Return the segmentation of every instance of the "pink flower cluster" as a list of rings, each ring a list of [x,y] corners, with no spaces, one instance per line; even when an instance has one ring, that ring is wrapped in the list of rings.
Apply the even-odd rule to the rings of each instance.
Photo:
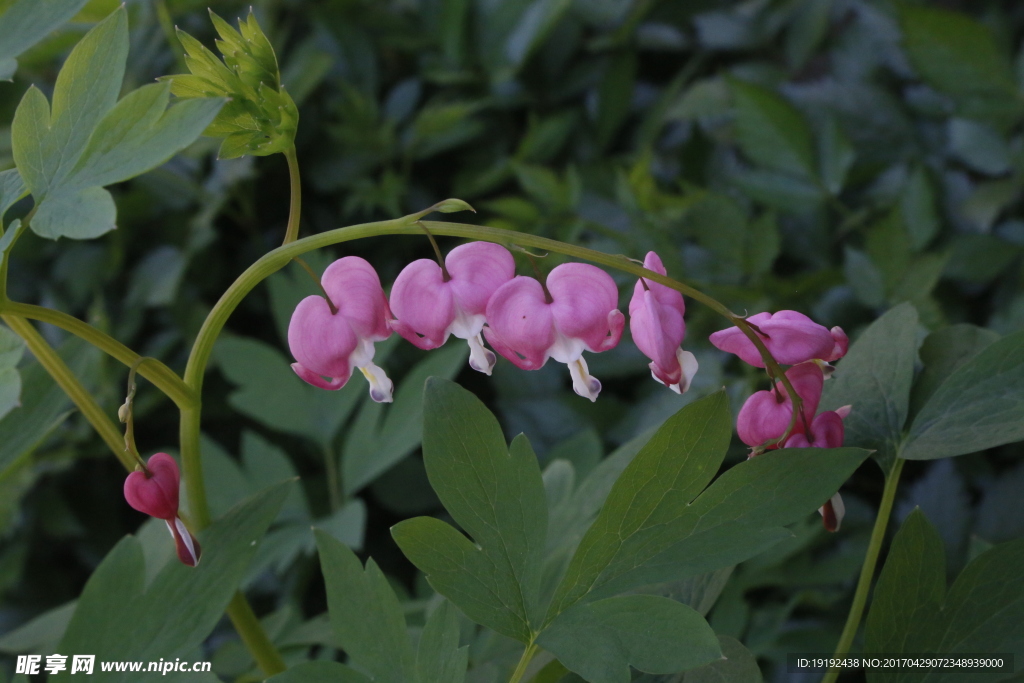
[[[441,265],[425,258],[411,263],[397,276],[389,301],[372,266],[360,257],[343,257],[327,268],[321,282],[328,299],[313,295],[299,303],[289,323],[288,342],[296,362],[291,366],[302,379],[315,386],[336,391],[346,384],[355,367],[369,380],[372,400],[390,403],[394,386],[381,368],[373,364],[374,344],[395,332],[421,349],[437,349],[452,335],[469,343],[471,368],[490,375],[497,358],[484,344],[485,339],[495,351],[523,370],[538,370],[551,358],[568,366],[575,393],[596,401],[602,383],[590,374],[583,352],[599,353],[614,348],[620,341],[626,319],[617,308],[618,290],[610,275],[595,266],[579,263],[561,264],[552,270],[544,283],[530,277],[516,276],[514,260],[508,249],[496,244],[476,241],[453,249]],[[668,287],[642,280],[637,283],[630,306],[632,337],[650,359],[653,378],[682,394],[698,368],[694,356],[680,347],[685,335],[683,297]],[[645,267],[664,275],[665,269],[654,251],[645,259]]]
[[[839,326],[829,330],[796,311],[780,311],[774,314],[763,313],[752,316],[747,320],[777,362],[793,366],[784,373],[803,404],[790,433],[786,436],[793,418],[793,401],[782,381],[773,384],[772,389],[754,392],[740,410],[737,421],[737,431],[741,440],[753,449],[752,455],[774,448],[835,448],[843,445],[844,435],[843,419],[850,413],[850,406],[817,414],[826,375],[832,368],[826,364],[845,355],[849,343],[846,335]],[[737,326],[711,334],[710,340],[719,349],[735,354],[749,364],[764,368],[764,363],[754,344]],[[844,506],[840,494],[836,493],[820,510],[825,527],[830,531],[837,531],[844,515]],[[784,443],[779,442],[786,435]]]

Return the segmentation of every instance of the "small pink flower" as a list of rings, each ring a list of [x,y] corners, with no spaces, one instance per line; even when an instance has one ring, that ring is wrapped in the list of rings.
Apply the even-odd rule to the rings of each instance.
[[[177,464],[171,456],[165,453],[157,453],[150,457],[145,470],[139,469],[129,474],[124,483],[124,495],[130,506],[143,513],[165,521],[174,540],[178,559],[188,566],[195,566],[199,561],[201,553],[200,544],[190,533],[178,516],[180,476]]]
[[[454,248],[445,259],[445,267],[450,278],[446,281],[441,267],[430,259],[420,259],[406,266],[398,276],[391,291],[390,306],[396,319],[390,321],[392,329],[419,348],[427,350],[439,347],[452,335],[468,341],[470,349],[470,366],[490,376],[496,357],[483,346],[482,332],[488,300],[499,287],[515,276],[515,262],[510,252],[502,246],[486,242],[474,242]]]
[[[817,358],[831,363],[845,355],[849,342],[847,336],[839,326],[829,330],[801,313],[784,309],[774,314],[766,312],[750,316],[747,320],[751,323],[776,361],[786,365],[793,365]],[[713,333],[709,340],[721,350],[738,355],[742,360],[756,367],[765,367],[757,348],[737,326]]]
[[[808,447],[829,448],[837,448],[843,446],[844,436],[844,429],[843,420],[850,412],[850,406],[844,406],[834,411],[828,411],[816,416],[810,426],[810,434],[800,433],[790,435],[785,444],[785,448],[804,448]],[[831,532],[838,531],[845,513],[845,508],[841,495],[837,492],[819,509],[825,528]]]
[[[625,318],[617,308],[618,292],[613,279],[602,270],[589,264],[567,263],[555,267],[547,277],[547,290],[534,278],[518,276],[501,286],[493,295],[487,305],[485,337],[495,350],[523,370],[536,370],[543,366],[549,357],[568,365],[576,393],[595,401],[601,389],[601,383],[590,375],[582,355],[584,351],[598,353],[615,347],[621,339]]]
[[[641,279],[636,283],[629,307],[631,333],[636,346],[653,361],[649,365],[653,378],[679,394],[686,392],[699,366],[693,354],[682,349],[681,344],[685,337],[685,304],[681,293],[658,283]],[[645,258],[644,267],[665,276],[666,270],[661,260],[655,252],[650,251]]]
[[[316,387],[337,391],[347,383],[353,368],[359,368],[370,384],[370,396],[376,402],[392,402],[393,384],[382,369],[373,363],[374,343],[390,336],[388,303],[375,270],[362,258],[351,256],[337,260],[327,268],[320,281],[338,312],[332,313],[331,306],[322,296],[308,296],[298,304],[289,322],[288,339],[291,352],[296,361],[291,367],[301,379]]]
[[[782,382],[776,382],[776,389],[759,391],[751,395],[740,410],[737,421],[737,431],[740,438],[748,446],[757,447],[777,440],[782,437],[789,425],[793,414],[792,402]],[[797,394],[803,401],[802,413],[809,424],[817,409],[822,393],[824,378],[821,367],[815,362],[805,362],[792,367],[786,373]],[[794,434],[803,431],[804,423],[803,419],[798,419],[794,428]]]

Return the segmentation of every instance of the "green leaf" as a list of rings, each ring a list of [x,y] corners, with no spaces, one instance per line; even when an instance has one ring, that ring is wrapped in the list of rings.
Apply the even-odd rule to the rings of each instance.
[[[7,10],[0,16],[0,80],[10,80],[17,67],[16,57],[43,39],[52,31],[71,19],[88,0],[17,0],[8,6]]]
[[[878,307],[884,304],[886,296],[884,279],[882,273],[872,259],[864,252],[849,246],[845,244],[843,268],[845,278],[853,290],[859,301],[868,307]]]
[[[9,208],[29,192],[17,169],[9,169],[4,171],[0,172],[0,222],[2,222],[2,218]]]
[[[167,85],[151,85],[138,89],[118,102],[128,51],[128,28],[125,8],[121,7],[85,35],[72,51],[57,78],[51,107],[44,94],[33,86],[25,94],[16,111],[12,127],[12,153],[22,178],[35,199],[37,210],[30,227],[39,235],[53,239],[63,236],[78,239],[93,238],[115,228],[116,211],[112,197],[101,186],[129,179],[155,167],[192,142],[213,118],[222,103],[213,101],[183,103],[167,109],[169,93]]]
[[[100,187],[90,187],[80,190],[67,190],[60,188],[46,196],[38,205],[37,211],[30,223],[31,228],[36,234],[49,239],[56,239],[63,236],[73,239],[89,239],[98,237],[116,228],[116,208],[113,198],[108,191]]]
[[[398,384],[393,403],[387,406],[373,402],[364,402],[355,421],[346,432],[342,461],[342,479],[346,495],[351,495],[374,480],[418,447],[422,439],[424,387],[428,377],[435,376],[447,379],[453,378],[464,365],[467,353],[466,347],[461,344],[450,344],[445,348],[433,351],[415,366]]]
[[[191,654],[213,630],[238,587],[259,540],[276,515],[287,493],[287,487],[280,485],[262,492],[244,502],[216,521],[199,537],[204,551],[200,563],[193,568],[174,561],[167,564],[147,588],[144,583],[145,569],[141,545],[133,536],[126,537],[112,550],[93,574],[79,598],[78,604],[58,651],[96,654],[97,660],[144,660],[173,659]],[[128,672],[121,675],[110,673],[104,681],[135,681],[139,675]],[[75,681],[67,671],[50,679]]]
[[[7,328],[0,325],[0,420],[20,404],[21,388],[21,376],[16,368],[23,354],[25,345],[19,336]]]
[[[746,156],[759,165],[809,180],[815,178],[816,156],[811,129],[799,111],[780,95],[758,85],[734,80],[730,85],[735,100],[737,141]]]
[[[64,392],[38,363],[32,363],[22,367],[22,383],[21,406],[14,409],[0,421],[0,432],[4,438],[0,440],[0,475],[24,456],[31,451],[55,428],[66,420],[70,413],[71,404]],[[61,345],[58,352],[72,372],[88,387],[93,384],[92,380],[99,367],[99,352],[84,341],[73,338]]]
[[[468,663],[468,646],[459,648],[460,636],[459,616],[455,607],[448,601],[444,601],[430,614],[420,639],[417,654],[417,671],[419,675],[419,683],[463,683]]]
[[[925,340],[920,349],[919,354],[924,367],[914,384],[911,396],[911,414],[916,415],[939,386],[957,369],[1001,337],[996,332],[969,324],[956,324],[933,332]]]
[[[414,518],[392,527],[392,535],[404,553],[426,575],[432,586],[472,619],[520,642],[530,642],[535,615],[548,520],[544,489],[537,460],[525,437],[520,434],[508,449],[496,419],[474,395],[451,382],[432,377],[426,384],[423,447],[424,459],[431,485],[454,520],[475,540],[475,544],[446,523],[430,518]]]
[[[960,113],[966,116],[984,118],[1005,125],[1016,121],[1024,111],[1024,104],[1008,56],[1003,53],[990,30],[982,24],[966,15],[942,9],[924,6],[905,5],[900,7],[900,16],[904,37],[904,45],[912,65],[926,82],[955,99]]]
[[[266,683],[373,683],[372,679],[342,664],[331,661],[311,661],[304,662],[268,679]]]
[[[844,420],[846,443],[853,446],[876,449],[880,457],[887,459],[894,456],[902,437],[903,428],[909,409],[909,398],[916,357],[917,311],[911,304],[905,303],[891,309],[868,327],[851,346],[846,356],[838,362],[834,377],[825,384],[820,410],[833,410],[846,405],[853,405],[852,413]]]
[[[838,195],[844,186],[847,175],[855,160],[856,154],[854,148],[834,117],[830,116],[825,119],[819,137],[818,151],[820,174],[824,187],[833,195]],[[829,4],[813,2],[812,4],[825,4]]]
[[[371,679],[377,683],[408,683],[416,680],[415,656],[406,634],[406,623],[398,600],[384,575],[372,559],[368,560],[365,570],[355,555],[343,544],[321,531],[316,531],[316,539],[327,589],[327,597],[332,627],[337,645],[345,650],[353,662],[369,674]]]
[[[965,454],[1024,439],[1024,332],[1017,332],[994,342],[955,370],[939,385],[914,420],[900,456],[909,459],[932,459]]]
[[[925,169],[921,166],[917,166],[911,173],[900,200],[901,212],[906,229],[909,235],[912,248],[916,250],[922,249],[929,243],[939,230],[940,222],[935,203],[935,196],[934,189]]]
[[[47,611],[34,618],[30,621],[4,634],[0,639],[0,652],[11,654],[30,652],[56,652],[58,644],[64,633],[76,607],[76,600]]]
[[[811,455],[804,449],[779,450],[747,461],[730,469],[701,493],[719,468],[731,437],[731,418],[723,391],[686,406],[664,424],[618,478],[599,515],[579,545],[548,612],[548,620],[577,602],[593,600],[637,587],[677,580],[737,563],[754,555],[791,533],[783,527],[814,511],[830,497],[867,455],[859,449],[817,450]]]
[[[679,683],[761,683],[763,679],[756,658],[753,653],[732,637],[719,635],[718,639],[723,655],[722,659],[686,672]]]
[[[365,396],[365,389],[356,378],[339,391],[326,391],[310,386],[297,377],[284,357],[274,348],[258,340],[234,337],[221,337],[215,348],[215,356],[219,367],[226,377],[239,388],[229,396],[228,401],[233,408],[273,429],[312,439],[324,446],[329,446],[335,434],[361,398]]]
[[[66,180],[67,185],[75,187],[104,186],[123,181],[141,174],[159,165],[197,139],[218,113],[224,101],[217,99],[187,100],[168,108],[169,98],[169,83],[146,85],[130,93],[118,102],[99,123],[90,138],[81,160]]]
[[[1020,570],[1024,557],[1024,539],[996,545],[978,555],[959,576],[946,593],[944,553],[940,536],[919,510],[914,510],[896,536],[875,590],[875,596],[866,622],[865,649],[866,654],[936,653],[945,656],[981,655],[1012,652],[1017,657],[1024,655],[1024,574]],[[868,681],[923,680],[925,671],[869,670]],[[942,676],[938,680],[961,680],[958,676]]]
[[[705,665],[722,656],[717,638],[705,620],[691,608],[667,598],[636,595],[610,598],[575,606],[561,613],[537,638],[537,643],[553,654],[568,668],[593,683],[628,683],[631,679],[629,666],[650,673],[672,673]]]

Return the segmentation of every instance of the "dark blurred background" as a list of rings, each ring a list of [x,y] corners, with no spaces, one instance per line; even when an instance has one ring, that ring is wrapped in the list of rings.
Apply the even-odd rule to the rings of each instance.
[[[924,2],[865,0],[263,0],[252,8],[277,50],[285,85],[301,109],[297,145],[304,190],[302,235],[408,213],[449,196],[468,200],[479,212],[446,217],[542,235],[636,258],[657,249],[670,273],[714,295],[737,313],[796,308],[828,326],[841,325],[852,336],[896,302],[913,302],[927,331],[964,321],[1004,334],[1024,328],[1022,188],[1024,184],[1024,4],[1013,0]],[[282,156],[216,161],[217,140],[204,138],[162,168],[115,188],[119,229],[95,241],[47,241],[29,233],[19,241],[11,264],[10,297],[82,316],[138,351],[181,370],[204,315],[236,276],[283,238],[289,200],[287,167]],[[302,475],[303,501],[296,502],[295,519],[329,520],[336,534],[379,561],[414,606],[430,594],[387,534],[389,525],[415,514],[440,514],[412,438],[374,412],[358,377],[340,394],[308,392],[290,372],[283,330],[296,299],[315,290],[294,264],[254,291],[233,316],[206,380],[203,420],[211,490],[257,479],[261,452]],[[76,597],[90,573],[118,539],[144,522],[122,499],[123,470],[39,371],[29,367],[25,376],[37,400],[52,407],[52,422],[0,472],[0,635]],[[438,362],[494,409],[509,435],[526,432],[544,463],[557,455],[589,464],[693,399],[726,385],[735,411],[764,375],[711,348],[706,336],[726,322],[689,301],[687,343],[702,365],[692,393],[680,398],[650,379],[645,358],[629,343],[587,361],[605,388],[594,405],[573,394],[563,365],[526,374],[501,361],[490,379],[461,366],[455,350]],[[716,631],[740,638],[760,659],[766,678],[784,679],[785,652],[831,652],[842,627],[883,484],[880,469],[869,461],[843,491],[849,516],[840,534],[826,534],[816,518],[797,529],[797,539],[737,568],[709,618]],[[907,463],[896,521],[919,504],[944,537],[952,576],[980,546],[1024,536],[1024,465],[1019,444],[950,460]],[[128,1],[132,42],[126,90],[184,69],[172,24],[214,47],[207,5],[234,24],[250,3],[202,0]],[[306,624],[325,608],[318,563],[305,536],[283,525],[247,581],[259,612],[286,624]],[[69,48],[119,1],[93,0],[79,18],[24,56],[14,81],[0,83],[0,169],[11,168],[9,123],[22,94],[32,82],[48,91]],[[432,254],[422,237],[387,237],[351,243],[308,257],[319,271],[337,256],[357,254],[373,262],[387,286],[407,261]],[[123,399],[127,370],[44,327],[112,415]],[[137,397],[136,432],[142,453],[176,448],[177,410],[145,381]],[[397,341],[379,346],[378,357],[397,384],[428,355]],[[217,671],[229,679],[250,665],[225,627],[210,643]],[[614,272],[626,307],[634,282]],[[554,255],[538,260],[543,271],[559,263]],[[730,463],[745,457],[737,440]]]

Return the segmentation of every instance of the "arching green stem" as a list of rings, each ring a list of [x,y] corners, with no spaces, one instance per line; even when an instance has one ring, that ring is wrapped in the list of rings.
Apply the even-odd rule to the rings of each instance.
[[[301,195],[301,182],[298,162],[294,145],[283,152],[288,164],[290,187],[290,199],[289,216],[283,246],[293,242],[298,238],[300,225],[302,200]]]
[[[120,342],[85,322],[63,312],[35,305],[9,301],[0,301],[0,312],[7,314],[52,324],[88,342],[130,368],[139,363],[141,356]],[[170,398],[179,408],[191,405],[195,395],[176,373],[161,362],[154,359],[149,359],[138,367],[138,372]]]
[[[125,449],[121,432],[104,412],[90,392],[85,388],[56,352],[28,320],[17,316],[4,314],[0,316],[9,327],[24,340],[27,346],[40,364],[51,376],[86,418],[115,456],[129,472],[134,470],[136,461]]]

